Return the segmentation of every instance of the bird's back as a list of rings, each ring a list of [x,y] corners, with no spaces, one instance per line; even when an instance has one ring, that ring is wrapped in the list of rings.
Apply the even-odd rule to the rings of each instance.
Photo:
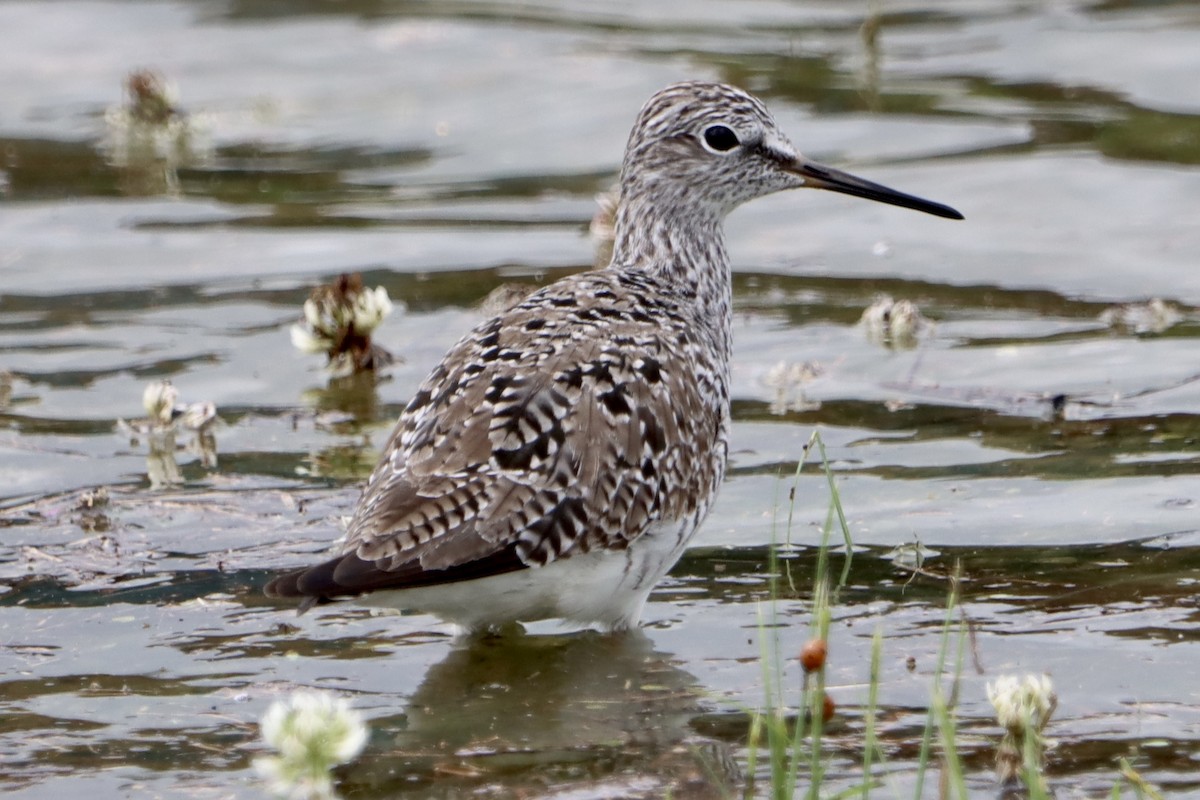
[[[329,597],[479,578],[548,564],[592,552],[623,552],[649,532],[685,540],[653,546],[679,549],[705,513],[723,477],[728,426],[728,367],[716,354],[707,325],[699,324],[686,297],[640,270],[615,268],[571,276],[529,296],[525,301],[477,327],[452,348],[405,409],[351,521],[342,556],[274,586],[276,593]]]

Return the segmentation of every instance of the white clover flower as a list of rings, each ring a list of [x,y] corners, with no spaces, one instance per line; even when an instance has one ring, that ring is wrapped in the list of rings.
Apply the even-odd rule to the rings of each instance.
[[[808,400],[804,395],[803,385],[822,374],[821,366],[813,362],[790,362],[783,359],[766,372],[761,379],[763,384],[774,391],[774,396],[769,406],[770,413],[780,415],[793,411],[809,411],[820,407],[820,403]]]
[[[327,353],[333,346],[333,340],[323,334],[318,332],[311,326],[307,326],[301,322],[291,326],[290,333],[293,346],[305,353],[310,354]]]
[[[298,327],[302,330],[304,324],[317,340],[326,340],[330,346],[341,337],[345,330],[351,328],[360,335],[369,335],[395,308],[384,286],[371,289],[349,290],[342,294],[328,293],[318,298],[308,298],[304,304],[304,323]],[[293,332],[293,341],[297,342],[297,334]]]
[[[1022,735],[1028,732],[1039,733],[1047,724],[1057,705],[1057,700],[1049,676],[1044,674],[1040,676],[1028,674],[1022,678],[1010,675],[1001,677],[987,685],[987,695],[996,711],[998,723],[1011,732]]]
[[[352,312],[352,323],[358,332],[364,334],[370,334],[392,311],[394,307],[385,287],[379,286],[374,289],[365,289],[357,294]]]
[[[330,331],[336,329],[336,323],[332,317],[332,313],[329,302],[318,302],[315,298],[310,298],[305,301],[303,308],[305,320],[312,330],[322,332]]]
[[[900,300],[893,305],[891,313],[891,335],[897,338],[910,338],[916,336],[921,330],[926,321],[914,302],[907,300]]]
[[[860,318],[860,324],[865,328],[868,338],[881,343],[889,343],[904,346],[916,345],[918,339],[932,328],[932,323],[924,317],[917,305],[909,300],[894,300],[890,295],[882,294],[876,296],[871,305],[866,308]]]
[[[303,305],[304,319],[292,327],[290,332],[293,345],[303,352],[313,354],[326,354],[331,372],[338,377],[385,366],[394,360],[387,351],[371,342],[371,334],[395,308],[385,287],[364,288],[360,274],[343,274],[330,284],[317,287]]]
[[[154,187],[155,191],[178,188],[175,170],[180,164],[203,162],[212,155],[212,144],[207,135],[211,125],[204,115],[189,115],[178,106],[179,94],[174,84],[155,71],[142,69],[130,73],[125,80],[126,103],[118,107],[108,108],[104,116],[108,131],[102,146],[114,166],[139,169],[151,166],[164,166],[163,185]]]
[[[204,432],[216,421],[217,415],[215,404],[209,401],[204,401],[176,408],[180,415],[180,422],[186,429]]]
[[[177,389],[167,380],[152,382],[147,385],[143,393],[143,405],[149,416],[151,424],[157,426],[170,426],[175,416],[175,407],[178,401],[179,394]]]
[[[268,710],[262,721],[263,739],[286,757],[305,755],[319,756],[331,764],[338,764],[349,760],[358,754],[366,743],[367,729],[360,715],[350,707],[348,701],[324,692],[295,692],[285,701],[276,701]]]
[[[262,718],[261,730],[264,740],[280,754],[256,759],[255,767],[276,796],[295,798],[329,798],[334,796],[330,769],[352,759],[361,752],[368,738],[368,729],[359,713],[350,708],[348,701],[323,692],[295,692],[287,699],[274,702]]]
[[[1114,328],[1129,330],[1139,334],[1150,333],[1161,333],[1181,321],[1185,317],[1178,308],[1159,298],[1153,298],[1144,303],[1124,304],[1108,308],[1099,315],[1100,321]]]
[[[1042,733],[1058,703],[1049,676],[1028,674],[1022,677],[1005,675],[987,685],[987,695],[996,711],[998,723],[1006,729],[996,751],[996,775],[1003,787],[1036,779],[1044,792],[1046,784],[1043,774],[1044,755],[1047,744]]]

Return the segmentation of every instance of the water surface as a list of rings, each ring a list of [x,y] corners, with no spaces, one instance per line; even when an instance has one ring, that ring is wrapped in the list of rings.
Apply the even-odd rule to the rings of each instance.
[[[272,700],[299,686],[346,693],[373,723],[368,751],[338,775],[346,796],[714,796],[745,785],[747,710],[761,703],[760,621],[773,613],[787,653],[807,637],[813,552],[828,507],[824,480],[812,466],[799,479],[787,562],[797,579],[771,599],[767,548],[784,536],[791,477],[814,428],[824,439],[858,550],[834,613],[829,679],[840,710],[829,739],[832,787],[858,780],[871,635],[885,633],[882,724],[889,780],[907,797],[936,658],[950,571],[960,561],[973,650],[960,686],[960,746],[974,791],[990,792],[996,729],[983,685],[1004,673],[1051,672],[1060,696],[1048,769],[1061,797],[1108,793],[1122,755],[1172,797],[1200,797],[1198,650],[1200,368],[1196,363],[1200,186],[1200,17],[1191,3],[882,2],[866,27],[867,2],[495,3],[2,3],[0,19],[0,363],[12,392],[0,395],[0,783],[12,797],[141,796],[256,797],[257,719]],[[457,642],[431,617],[386,618],[338,605],[297,618],[258,591],[272,571],[313,560],[335,537],[399,410],[448,346],[483,315],[476,305],[501,283],[539,284],[592,265],[594,195],[611,186],[636,108],[667,81],[694,77],[730,80],[762,94],[805,154],[962,209],[961,224],[836,196],[802,192],[757,201],[729,219],[737,307],[733,455],[728,483],[693,549],[651,600],[643,633],[625,638],[538,633],[519,642]],[[312,286],[353,270],[406,306],[382,326],[378,340],[403,357],[380,381],[330,382],[318,360],[292,350],[287,332]],[[143,386],[160,378],[220,409],[215,466],[180,436],[179,486],[151,487],[146,443],[118,433],[117,420],[138,417]],[[129,162],[109,123],[130,70],[151,67],[175,83],[196,135],[184,158]],[[933,324],[913,341],[887,341],[858,322],[879,294],[914,301]],[[917,544],[926,555],[915,577],[894,548]],[[816,375],[802,384],[778,380],[803,364]]]

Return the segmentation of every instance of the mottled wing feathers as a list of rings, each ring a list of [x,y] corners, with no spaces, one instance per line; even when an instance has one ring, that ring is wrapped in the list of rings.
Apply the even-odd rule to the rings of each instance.
[[[380,464],[372,475],[348,532],[343,555],[271,587],[279,595],[331,596],[473,578],[534,566],[596,548],[621,549],[659,520],[677,520],[693,514],[711,497],[723,471],[724,452],[711,453],[714,434],[723,443],[724,399],[720,390],[704,397],[704,390],[726,385],[720,376],[698,374],[722,369],[695,339],[695,326],[677,302],[648,276],[611,269],[562,280],[479,327],[453,347],[403,412]]]

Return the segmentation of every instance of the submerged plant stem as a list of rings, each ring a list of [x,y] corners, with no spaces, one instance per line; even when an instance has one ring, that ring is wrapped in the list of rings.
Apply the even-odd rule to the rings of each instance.
[[[938,709],[939,702],[945,706],[941,687],[953,624],[954,614],[959,604],[959,578],[961,574],[961,564],[956,564],[950,590],[948,594],[946,608],[934,677],[934,697],[928,714],[919,752],[914,793],[914,797],[922,797],[925,774],[931,753],[935,723],[939,722]],[[963,792],[960,796],[965,800],[966,796]]]
[[[830,489],[831,503],[831,509],[836,513],[842,534],[845,548],[845,558],[838,584],[839,589],[845,586],[848,580],[853,554],[853,543],[835,479],[829,464],[824,443],[817,430],[813,432],[812,440],[817,444],[821,457],[821,461],[825,476]]]
[[[879,746],[877,738],[876,723],[878,708],[878,692],[881,676],[882,638],[882,627],[877,626],[872,638],[871,657],[867,706],[864,718],[864,745],[863,778],[861,793],[862,800],[868,800],[873,781],[872,776],[873,759]]]

